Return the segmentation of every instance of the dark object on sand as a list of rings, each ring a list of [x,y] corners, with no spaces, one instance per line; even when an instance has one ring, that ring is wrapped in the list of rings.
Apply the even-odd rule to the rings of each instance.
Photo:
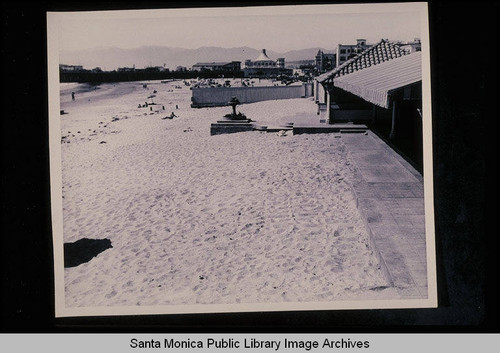
[[[178,117],[173,111],[170,116],[165,116],[167,117],[161,118],[165,120],[166,119],[173,119],[174,117]]]
[[[110,239],[92,239],[84,238],[72,243],[64,243],[64,266],[65,268],[78,266],[83,263],[89,262],[93,258],[102,252],[112,247]]]
[[[232,112],[231,114],[227,114],[224,116],[226,119],[233,120],[245,120],[247,119],[245,115],[239,112],[237,114],[236,110],[236,106],[240,104],[240,102],[237,97],[232,97],[230,101],[228,103],[232,108]]]

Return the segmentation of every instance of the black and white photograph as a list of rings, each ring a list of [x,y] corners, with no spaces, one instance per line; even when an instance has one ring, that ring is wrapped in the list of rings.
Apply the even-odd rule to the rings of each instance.
[[[47,12],[50,171],[56,317],[347,309],[433,308],[437,307],[436,256],[434,232],[432,140],[429,28],[427,2],[407,3],[230,7],[104,11]]]

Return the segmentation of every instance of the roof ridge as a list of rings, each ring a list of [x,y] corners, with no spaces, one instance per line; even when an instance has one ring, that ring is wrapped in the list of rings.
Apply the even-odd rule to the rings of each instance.
[[[348,60],[336,68],[320,76],[319,82],[323,82],[330,79],[347,74],[351,72],[361,70],[365,67],[351,69],[350,72],[345,72],[353,64],[357,62],[361,59],[368,56],[373,52],[385,45],[389,46],[389,50],[396,50],[397,52],[396,57],[409,54],[398,46],[390,41],[386,39],[382,39],[376,44],[371,46],[363,51],[352,58]],[[390,58],[377,63],[373,57],[373,64],[369,61],[368,65],[364,64],[368,67],[379,64],[382,62],[393,59],[392,54]]]

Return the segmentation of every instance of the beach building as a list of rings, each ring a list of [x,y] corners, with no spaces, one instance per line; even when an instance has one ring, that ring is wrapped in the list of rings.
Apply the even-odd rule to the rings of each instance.
[[[254,60],[246,60],[244,64],[244,77],[273,77],[279,75],[285,71],[285,58],[278,58],[277,60],[273,60],[269,58],[266,52],[266,49],[262,49],[261,54]]]
[[[362,120],[367,120],[371,118],[371,104],[366,102],[362,99],[351,94],[346,95],[344,91],[335,86],[334,80],[339,77],[361,71],[366,69],[408,54],[408,52],[393,43],[383,39],[378,43],[363,51],[334,69],[317,77],[315,85],[316,89],[316,99],[320,110],[322,109],[326,112],[324,120],[329,123]],[[319,85],[324,86],[320,89]]]
[[[203,71],[224,72],[237,72],[241,71],[241,61],[232,61],[230,62],[205,62],[197,63],[191,67],[193,71]]]
[[[338,123],[364,123],[380,132],[383,137],[395,142],[402,151],[414,162],[416,167],[421,170],[422,158],[422,76],[421,50],[410,53],[400,46],[383,39],[382,41],[335,69],[316,78],[325,92],[326,122],[331,124]]]
[[[340,65],[361,53],[371,46],[367,44],[366,39],[357,39],[355,44],[337,44],[336,63],[336,67],[340,66]]]

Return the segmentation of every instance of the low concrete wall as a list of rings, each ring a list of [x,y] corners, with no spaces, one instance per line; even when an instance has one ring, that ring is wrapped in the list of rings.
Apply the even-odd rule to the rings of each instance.
[[[191,107],[198,107],[225,106],[232,97],[237,97],[241,104],[270,100],[290,99],[295,98],[309,97],[313,95],[312,84],[301,84],[303,85],[285,86],[257,87],[228,87],[206,88],[192,88]]]

